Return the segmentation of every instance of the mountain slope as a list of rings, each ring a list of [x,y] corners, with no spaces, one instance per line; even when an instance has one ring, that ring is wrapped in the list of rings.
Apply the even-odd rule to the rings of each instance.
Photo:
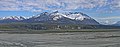
[[[57,11],[53,12],[50,13],[46,12],[41,13],[36,16],[31,17],[27,19],[23,17],[19,16],[20,17],[16,16],[13,16],[0,18],[0,23],[7,23],[18,22],[31,23],[46,23],[53,24],[51,23],[62,24],[79,24],[92,25],[100,25],[97,21],[85,14],[80,12],[69,12],[61,13]]]
[[[112,25],[116,26],[120,26],[120,21],[119,21],[114,24]]]
[[[90,17],[85,14],[84,14],[80,12],[75,12],[63,13],[59,13],[57,10],[56,12],[48,13],[49,12],[44,12],[40,14],[36,17],[34,17],[30,18],[22,21],[27,22],[31,23],[30,22],[32,23],[37,23],[35,22],[40,23],[51,23],[64,24],[81,24],[94,25],[101,25],[99,23]]]

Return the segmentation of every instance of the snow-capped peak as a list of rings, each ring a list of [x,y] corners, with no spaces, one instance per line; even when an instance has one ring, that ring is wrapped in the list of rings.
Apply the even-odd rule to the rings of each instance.
[[[57,20],[67,15],[60,13],[56,12],[58,13],[54,13],[49,16],[52,16],[53,20]]]
[[[50,17],[54,20],[57,20],[63,18],[63,17],[75,20],[80,20],[81,21],[85,19],[92,19],[92,18],[80,12],[71,12],[65,13],[61,13],[57,11],[51,13],[45,12],[44,12],[36,16],[29,17],[32,18],[42,17],[40,16],[45,17]],[[0,20],[19,20],[30,19],[28,18],[27,18],[19,16],[8,16],[10,17],[6,17],[0,18]]]
[[[73,12],[65,13],[59,13],[57,10],[55,13],[54,11],[51,15],[53,18],[53,20],[57,20],[63,17],[64,17],[75,20],[80,20],[81,21],[85,19],[93,19],[88,16],[82,13],[78,12],[72,13]]]
[[[65,17],[76,20],[81,20],[81,21],[85,19],[92,19],[90,17],[83,15],[79,13],[75,14],[70,14]]]
[[[0,18],[0,20],[24,20],[25,18],[26,17],[18,16],[7,16],[9,17],[4,17]]]

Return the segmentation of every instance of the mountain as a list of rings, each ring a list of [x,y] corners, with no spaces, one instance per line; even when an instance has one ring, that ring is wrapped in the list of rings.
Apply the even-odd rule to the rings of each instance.
[[[32,30],[30,29],[35,30],[52,30],[56,29],[54,30],[59,29],[64,29],[64,30],[68,29],[72,30],[70,29],[120,29],[120,26],[106,25],[102,25],[97,22],[97,21],[90,17],[88,15],[81,12],[60,12],[57,11],[53,12],[45,12],[38,14],[35,16],[34,16],[27,18],[20,16],[13,16],[0,18],[0,27],[3,28],[13,28],[17,29],[15,28],[19,29],[23,29],[24,30],[28,29]],[[120,25],[120,22],[115,23],[117,24],[113,24],[116,25]],[[3,23],[10,23],[12,24],[6,24]],[[1,25],[3,24],[4,24],[5,25]]]
[[[40,14],[38,14],[38,15],[22,21],[25,21],[23,22],[36,23],[51,23],[64,24],[81,24],[94,25],[100,25],[97,21],[85,14],[80,12],[72,12],[64,13],[60,13],[57,11],[51,13],[45,12],[44,12]]]
[[[112,25],[116,26],[120,26],[120,21],[119,21],[114,24]]]
[[[85,14],[80,12],[69,12],[61,13],[57,11],[53,12],[50,13],[46,12],[41,13],[36,16],[31,17],[27,19],[23,17],[19,16],[20,17],[14,16],[0,18],[0,23],[5,23],[18,22],[32,23],[50,23],[50,24],[54,23],[59,24],[79,24],[92,25],[100,25],[97,21]]]
[[[0,23],[9,23],[14,22],[18,22],[22,20],[25,20],[25,18],[21,16],[10,16],[8,17],[4,17],[0,18]]]

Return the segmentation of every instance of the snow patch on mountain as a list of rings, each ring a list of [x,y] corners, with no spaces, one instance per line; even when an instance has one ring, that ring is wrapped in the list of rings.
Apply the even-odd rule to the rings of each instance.
[[[85,19],[93,19],[88,16],[80,14],[82,13],[78,13],[66,14],[57,12],[50,15],[53,17],[53,20],[57,20],[63,17],[64,17],[75,20],[80,20],[81,21]]]
[[[86,19],[90,19],[92,18],[79,14],[72,14],[65,16],[65,17],[76,20],[80,20],[81,21],[85,19],[86,17]]]
[[[7,16],[9,17],[4,17],[0,18],[0,20],[24,20],[25,18],[26,17],[18,16]]]
[[[56,13],[49,15],[53,17],[53,20],[57,20],[65,16],[67,16],[61,13]]]

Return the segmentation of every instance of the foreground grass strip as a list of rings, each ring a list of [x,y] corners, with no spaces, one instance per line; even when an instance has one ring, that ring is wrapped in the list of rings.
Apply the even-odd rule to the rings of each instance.
[[[15,34],[37,34],[50,33],[60,33],[71,32],[69,33],[76,32],[111,32],[120,31],[120,29],[83,29],[79,30],[10,30],[2,31],[0,32],[2,35],[2,33]]]

